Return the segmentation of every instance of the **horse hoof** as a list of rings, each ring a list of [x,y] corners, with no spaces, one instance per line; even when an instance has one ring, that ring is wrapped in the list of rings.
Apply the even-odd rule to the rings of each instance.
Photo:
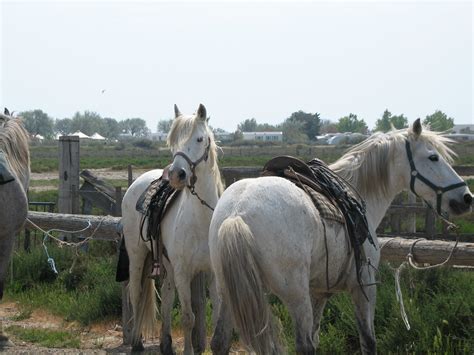
[[[7,337],[2,335],[1,337],[0,335],[0,349],[8,347],[13,347],[14,345],[14,343]]]
[[[170,336],[165,336],[167,337],[164,337],[160,344],[160,350],[163,355],[174,355],[176,354],[173,349],[172,346],[172,340]]]
[[[145,349],[142,343],[134,345],[133,345],[131,350],[133,354],[134,353],[139,352],[143,352]]]

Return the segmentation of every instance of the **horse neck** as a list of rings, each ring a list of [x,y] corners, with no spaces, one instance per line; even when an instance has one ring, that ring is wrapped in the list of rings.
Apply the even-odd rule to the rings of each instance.
[[[194,189],[198,196],[213,208],[214,208],[217,203],[219,196],[218,185],[215,174],[211,170],[209,163],[205,163],[209,165],[203,165],[196,173],[197,179],[195,184]],[[202,204],[196,196],[191,196],[189,188],[187,190],[189,193],[192,202],[201,206],[208,211],[213,212]]]
[[[386,168],[390,170],[389,182],[387,190],[383,192],[379,189],[373,189],[366,191],[354,181],[350,181],[359,192],[359,194],[366,204],[367,220],[371,229],[375,231],[379,225],[397,194],[406,189],[406,177],[402,174],[407,169],[404,158],[405,157],[404,152],[398,151],[393,154],[394,158]],[[338,169],[341,173],[341,170],[346,170],[351,171],[353,168],[349,161],[346,166],[340,167]],[[377,176],[374,179],[374,184],[377,184]],[[362,181],[358,184],[361,185]]]

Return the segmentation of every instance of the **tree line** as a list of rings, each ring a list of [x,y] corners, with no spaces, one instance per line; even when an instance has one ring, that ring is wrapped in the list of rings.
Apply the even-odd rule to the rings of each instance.
[[[25,111],[17,114],[23,118],[27,130],[32,136],[40,135],[48,139],[53,138],[57,133],[65,135],[80,131],[87,135],[93,135],[95,132],[109,139],[117,139],[120,134],[130,135],[136,137],[148,135],[149,131],[146,121],[140,118],[129,118],[118,121],[114,118],[102,117],[97,113],[91,111],[77,112],[70,118],[54,119],[40,109]]]
[[[40,135],[46,138],[52,138],[59,133],[65,135],[80,131],[88,135],[96,133],[110,139],[116,139],[123,134],[135,137],[147,136],[150,132],[145,120],[141,118],[129,118],[119,121],[113,118],[101,117],[98,113],[90,111],[76,112],[71,118],[54,119],[40,109],[37,109],[18,113],[24,120],[26,128],[31,135]],[[293,113],[281,123],[274,125],[266,123],[258,123],[255,118],[246,119],[237,125],[234,140],[242,139],[242,132],[269,131],[281,131],[286,142],[302,142],[315,140],[316,136],[328,133],[338,133],[351,132],[367,134],[369,130],[365,120],[352,113],[340,118],[335,122],[321,118],[319,113],[308,113],[300,110]],[[393,115],[387,108],[376,122],[373,131],[388,132],[392,127],[399,129],[408,127],[408,119],[403,114]],[[445,131],[451,129],[454,125],[454,119],[438,110],[424,118],[423,123],[430,126],[433,131]],[[168,133],[173,119],[159,120],[157,127],[158,131]],[[224,130],[217,128],[215,132],[224,132]]]
[[[319,113],[307,113],[301,110],[293,113],[280,124],[273,125],[266,123],[258,123],[255,118],[247,119],[238,124],[237,128],[237,132],[273,131],[281,131],[285,140],[297,142],[314,140],[316,136],[329,133],[343,133],[348,132],[366,134],[370,132],[364,119],[357,116],[357,114],[351,113],[335,122],[321,118]],[[393,128],[398,129],[408,128],[408,119],[403,114],[397,115],[393,115],[387,108],[376,122],[373,131],[387,132]],[[448,116],[440,110],[436,110],[433,114],[427,115],[422,123],[430,127],[432,131],[446,131],[450,129],[454,126],[454,119]]]

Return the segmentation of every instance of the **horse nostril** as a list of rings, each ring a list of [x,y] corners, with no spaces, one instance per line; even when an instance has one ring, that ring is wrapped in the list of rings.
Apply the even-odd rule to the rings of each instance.
[[[186,171],[182,168],[181,168],[178,173],[178,176],[180,180],[184,180],[186,177]]]
[[[472,203],[472,199],[473,201],[472,195],[469,193],[468,193],[464,195],[464,201],[467,205],[471,205]]]

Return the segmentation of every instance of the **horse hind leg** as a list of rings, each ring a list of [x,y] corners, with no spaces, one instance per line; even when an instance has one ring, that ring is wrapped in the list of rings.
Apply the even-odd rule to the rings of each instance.
[[[359,336],[361,348],[363,354],[376,354],[376,341],[374,327],[374,322],[376,298],[376,287],[375,286],[365,287],[364,289],[367,299],[362,291],[361,287],[357,286],[351,292],[351,297],[354,305],[354,309]]]
[[[320,340],[319,336],[321,319],[328,299],[328,294],[313,294],[312,297],[313,319],[313,330],[312,328],[314,346],[317,350]]]
[[[146,248],[142,248],[134,254],[130,254],[130,276],[128,289],[133,312],[133,327],[131,337],[132,351],[140,351],[144,350],[142,337],[142,333],[151,333],[156,322],[156,313],[155,315],[156,306],[154,280],[149,278],[149,273],[151,269],[151,256]]]
[[[172,319],[172,312],[175,296],[175,291],[174,276],[172,266],[166,258],[163,258],[163,264],[166,271],[165,276],[162,281],[161,292],[161,309],[162,323],[160,345],[160,349],[162,354],[167,355],[174,355],[175,353],[172,346],[171,327]]]
[[[297,354],[311,355],[315,354],[315,347],[313,343],[313,316],[311,299],[308,291],[298,297],[294,298],[287,306],[292,317],[295,328],[295,349]]]

